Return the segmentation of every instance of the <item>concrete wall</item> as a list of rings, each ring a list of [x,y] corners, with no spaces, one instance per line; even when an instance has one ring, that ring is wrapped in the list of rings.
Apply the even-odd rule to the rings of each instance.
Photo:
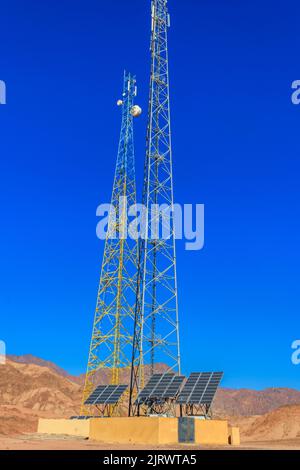
[[[229,437],[228,423],[227,421],[207,420],[195,419],[195,441],[197,444],[208,445],[228,445],[228,435]]]
[[[90,431],[90,420],[81,420],[59,419],[39,419],[38,428],[38,433],[44,434],[61,435],[79,436],[88,438]]]
[[[164,444],[176,444],[178,441],[178,426],[176,418],[141,418],[114,418],[91,420],[90,429],[90,439],[110,443],[131,444],[131,443],[155,445]]]
[[[176,418],[160,418],[159,425],[159,436],[158,440],[159,444],[173,444],[178,443],[178,419]],[[152,418],[150,419],[154,419],[156,418]]]

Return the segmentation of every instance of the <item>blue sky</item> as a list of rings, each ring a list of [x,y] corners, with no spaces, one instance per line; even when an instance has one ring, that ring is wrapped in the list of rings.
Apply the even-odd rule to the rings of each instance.
[[[224,386],[261,388],[276,386],[299,387],[300,368],[291,364],[291,343],[300,337],[299,162],[300,146],[299,135],[300,107],[291,104],[291,82],[300,78],[299,45],[300,2],[198,0],[169,0],[172,25],[170,32],[170,59],[175,195],[177,203],[204,203],[206,207],[206,244],[203,251],[185,252],[183,242],[178,242],[178,267],[183,368],[185,373],[195,370],[225,370]],[[84,0],[38,1],[2,0],[1,6],[0,55],[0,79],[7,83],[7,106],[0,106],[0,185],[1,218],[0,245],[1,266],[0,275],[0,338],[6,342],[8,353],[15,354],[30,353],[53,361],[74,373],[84,372],[86,364],[104,243],[96,239],[96,206],[110,199],[120,126],[120,114],[115,104],[120,95],[124,67],[137,74],[139,89],[138,103],[146,110],[149,78],[149,0]],[[135,126],[138,182],[140,191],[144,156],[146,117],[145,113]]]

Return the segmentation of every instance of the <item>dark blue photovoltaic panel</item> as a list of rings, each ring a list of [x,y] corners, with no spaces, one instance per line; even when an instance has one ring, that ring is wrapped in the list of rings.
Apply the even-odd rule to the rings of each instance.
[[[128,387],[127,385],[108,385],[104,386],[98,386],[85,403],[85,405],[97,405],[115,404],[119,401],[121,397]]]
[[[155,388],[156,388],[162,377],[162,375],[160,374],[154,374],[150,379],[145,388],[140,392],[136,401],[136,403],[140,403],[138,404],[144,403],[149,397]]]
[[[191,374],[186,383],[183,389],[180,393],[177,402],[182,405],[188,404],[191,405],[206,405],[210,406],[215,396],[216,392],[223,377],[223,372],[207,372],[203,373],[195,373]]]
[[[210,405],[211,405],[221,381],[223,377],[223,373],[214,373],[210,380],[208,385],[203,394],[201,398],[201,404]]]
[[[162,398],[163,395],[172,382],[174,378],[174,374],[167,374],[163,375],[157,385],[149,396],[149,398],[154,398],[158,399]]]
[[[85,401],[85,405],[93,405],[98,397],[99,396],[100,396],[107,387],[107,385],[100,385],[93,391],[89,398]]]
[[[176,398],[176,397],[178,394],[185,379],[185,377],[183,376],[175,376],[172,381],[171,383],[165,392],[162,396],[163,399],[169,399]]]
[[[105,402],[100,404],[114,404],[118,403],[118,402],[128,387],[125,385],[119,385],[113,392],[110,396]]]
[[[140,404],[146,403],[150,400],[151,401],[163,401],[169,399],[174,399],[178,394],[183,382],[186,377],[178,376],[173,373],[167,373],[165,374],[157,374],[153,375],[144,389],[140,393],[136,402]]]

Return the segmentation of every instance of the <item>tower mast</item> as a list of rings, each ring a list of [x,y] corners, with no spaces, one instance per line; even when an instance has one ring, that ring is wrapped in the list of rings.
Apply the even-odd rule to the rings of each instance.
[[[147,142],[144,177],[143,202],[147,208],[145,240],[141,241],[139,258],[138,277],[138,291],[135,318],[135,332],[134,336],[129,410],[130,415],[135,414],[133,390],[140,390],[143,366],[149,365],[151,374],[157,372],[157,364],[166,364],[169,371],[180,374],[180,354],[177,285],[174,212],[172,153],[170,114],[168,47],[168,29],[170,25],[170,18],[168,11],[167,0],[152,0],[151,30],[151,68]],[[169,237],[165,240],[160,234],[165,228],[169,228]]]
[[[85,402],[95,388],[101,381],[100,372],[104,373],[111,385],[117,385],[124,381],[128,383],[128,375],[131,367],[135,312],[138,256],[138,242],[127,236],[127,208],[136,204],[136,191],[133,130],[133,120],[135,113],[139,113],[140,109],[134,106],[134,99],[136,95],[136,78],[125,72],[122,99],[118,101],[118,105],[122,106],[122,121],[116,168],[103,259],[91,342],[81,409],[81,415],[94,414],[85,406]],[[123,375],[127,373],[127,380]]]

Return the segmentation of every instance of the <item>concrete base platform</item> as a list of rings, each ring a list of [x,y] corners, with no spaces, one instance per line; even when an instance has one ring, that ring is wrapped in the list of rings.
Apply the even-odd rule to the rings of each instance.
[[[90,420],[81,420],[59,419],[39,419],[38,428],[38,434],[59,435],[75,436],[89,438],[90,430]]]
[[[240,432],[238,427],[233,427],[230,429],[229,438],[229,444],[235,446],[239,446],[240,444]]]
[[[229,445],[229,430],[227,421],[215,420],[207,420],[195,419],[195,443],[202,445]]]
[[[239,445],[239,432],[237,428],[229,429],[227,421],[211,420],[205,420],[194,418],[184,418],[185,422],[177,418],[143,417],[137,418],[104,418],[84,420],[51,420],[39,419],[38,432],[42,434],[46,434],[65,435],[87,437],[93,440],[113,444],[123,444],[168,445],[183,443],[188,443],[202,445],[226,445],[230,444]]]

